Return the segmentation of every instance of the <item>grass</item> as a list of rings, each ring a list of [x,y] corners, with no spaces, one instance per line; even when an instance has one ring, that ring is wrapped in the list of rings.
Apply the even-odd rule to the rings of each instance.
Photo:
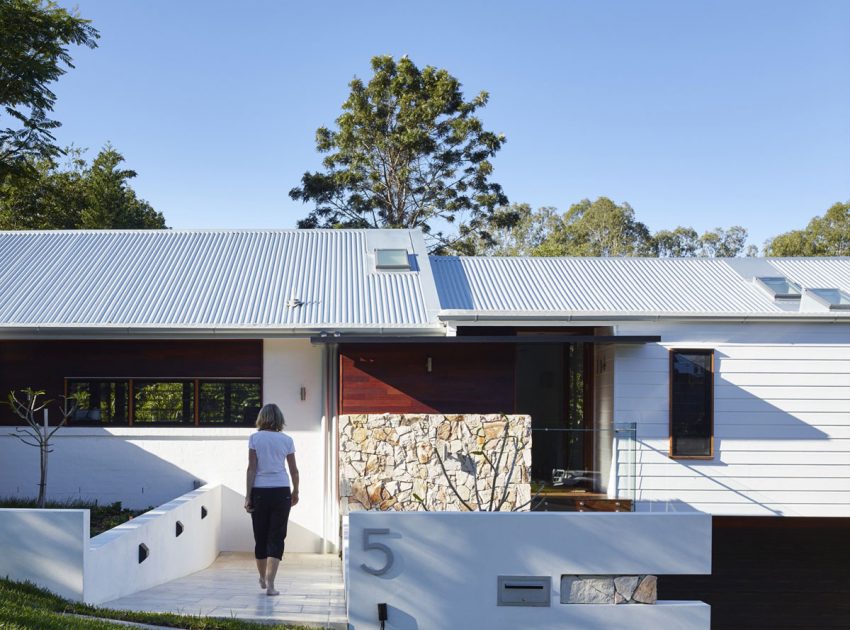
[[[104,505],[100,505],[96,502],[87,501],[79,499],[71,499],[62,501],[47,501],[45,509],[90,509],[90,536],[93,537],[108,530],[152,509],[151,507],[141,510],[134,510],[123,508],[121,502]],[[0,497],[0,508],[36,508],[36,499],[9,497]]]
[[[14,582],[6,579],[0,579],[0,630],[22,630],[35,628],[49,630],[81,629],[86,630],[115,630],[118,626],[105,620],[109,619],[122,620],[190,630],[238,630],[275,628],[289,630],[309,630],[302,626],[292,626],[260,624],[233,619],[226,619],[158,613],[110,610],[67,600],[29,583]],[[92,618],[86,619],[68,616],[67,612]]]

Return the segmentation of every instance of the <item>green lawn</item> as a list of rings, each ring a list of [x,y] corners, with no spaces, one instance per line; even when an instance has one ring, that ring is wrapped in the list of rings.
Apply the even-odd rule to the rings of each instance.
[[[232,619],[220,619],[169,614],[109,610],[66,600],[31,584],[14,582],[0,578],[0,630],[29,630],[35,628],[46,630],[84,629],[99,630],[107,629],[114,630],[120,626],[96,619],[79,619],[62,613],[72,613],[105,619],[117,619],[170,627],[194,630],[235,630],[276,628],[290,630],[308,630],[300,626],[293,626],[258,624]]]
[[[134,510],[123,508],[120,502],[104,505],[93,502],[76,499],[64,501],[47,501],[46,509],[90,509],[90,536],[93,537],[127,521],[154,508],[150,507],[142,510]],[[36,500],[26,498],[0,497],[0,508],[36,508]]]

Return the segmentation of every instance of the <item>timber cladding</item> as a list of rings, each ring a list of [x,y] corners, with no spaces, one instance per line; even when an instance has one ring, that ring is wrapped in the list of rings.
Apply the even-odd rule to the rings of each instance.
[[[444,344],[392,344],[368,346],[342,344],[340,348],[340,409],[342,414],[392,413],[436,413],[451,414],[474,413],[513,413],[515,406],[515,348],[513,344],[450,345]]]
[[[850,518],[750,517],[725,517],[713,516],[712,574],[704,576],[659,576],[658,599],[701,600],[711,605],[712,628],[721,629],[755,628],[764,629],[796,628],[801,629],[850,628]]]
[[[230,378],[263,378],[263,340],[27,340],[0,341],[0,399],[5,400],[10,391],[29,387],[46,392],[48,398],[54,399],[63,394],[66,378],[147,378],[151,379]],[[0,408],[0,424],[17,424],[16,419],[5,405]]]

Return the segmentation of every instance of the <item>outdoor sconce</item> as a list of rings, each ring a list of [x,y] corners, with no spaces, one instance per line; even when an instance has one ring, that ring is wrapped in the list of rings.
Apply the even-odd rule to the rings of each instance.
[[[300,400],[305,402],[307,394],[307,391],[305,386],[301,386],[300,389]]]
[[[426,373],[432,373],[432,357],[428,356],[426,360]]]

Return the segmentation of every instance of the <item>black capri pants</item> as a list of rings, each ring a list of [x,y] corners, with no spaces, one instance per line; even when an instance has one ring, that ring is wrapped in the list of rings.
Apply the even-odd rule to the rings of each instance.
[[[284,548],[284,542],[287,532],[288,519],[291,508],[291,492],[289,487],[272,487],[268,488],[253,488],[251,494],[251,502],[253,510],[251,514],[255,544],[255,559],[261,559],[272,557],[282,559]]]

